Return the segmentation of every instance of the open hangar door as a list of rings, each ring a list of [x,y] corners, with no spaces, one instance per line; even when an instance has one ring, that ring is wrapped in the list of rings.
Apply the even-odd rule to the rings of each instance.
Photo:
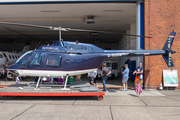
[[[137,49],[136,42],[137,37],[127,36],[122,34],[137,34],[137,5],[140,3],[134,2],[130,2],[126,3],[126,0],[122,1],[121,2],[111,3],[78,3],[40,4],[0,4],[0,14],[1,18],[0,21],[19,23],[49,26],[68,28],[105,31],[112,32],[121,33],[119,34],[107,34],[95,32],[96,33],[88,32],[62,32],[62,39],[65,41],[74,41],[78,40],[79,42],[90,43],[100,47],[104,49],[117,49],[122,50]],[[58,31],[54,31],[47,29],[36,28],[20,26],[10,25],[6,25],[0,24],[0,50],[7,51],[21,51],[24,45],[27,41],[31,42],[31,49],[35,49],[38,46],[46,44],[52,41],[59,40],[59,35]],[[123,58],[114,60],[118,62],[118,66],[124,64],[128,59],[136,61],[136,58]]]

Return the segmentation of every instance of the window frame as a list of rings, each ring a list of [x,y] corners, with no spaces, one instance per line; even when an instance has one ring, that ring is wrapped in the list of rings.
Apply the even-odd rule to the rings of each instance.
[[[11,59],[11,55],[9,55],[10,60]]]
[[[36,52],[33,56],[33,59],[32,57],[31,61],[29,65],[32,66],[40,66],[42,63],[43,53]],[[33,63],[35,59],[34,59],[36,55],[36,54],[40,54],[38,58],[37,59],[36,58],[37,62],[40,56],[40,59],[38,63],[39,64],[31,64]]]
[[[48,53],[46,57],[45,64],[45,66],[52,67],[60,67],[61,63],[62,55],[50,53]],[[50,60],[53,60],[54,63],[56,59],[53,59],[52,58],[52,56],[49,55],[57,55],[55,56],[57,57],[58,55],[59,59],[58,57],[59,62],[58,60],[59,63],[56,65],[57,64],[53,65],[52,63],[52,65],[48,64],[47,59],[48,61],[48,59]],[[50,57],[47,57],[49,56],[50,56]],[[51,59],[50,59],[49,58],[51,58]]]
[[[3,54],[0,54],[0,58],[3,58],[4,57]]]
[[[16,62],[15,63],[16,65],[22,66],[26,66],[31,58],[32,54],[33,56],[33,51],[29,51],[20,56]],[[21,59],[23,59],[28,55],[30,54],[29,58],[27,58],[26,63],[22,65],[23,64],[20,65],[19,62],[23,60]]]

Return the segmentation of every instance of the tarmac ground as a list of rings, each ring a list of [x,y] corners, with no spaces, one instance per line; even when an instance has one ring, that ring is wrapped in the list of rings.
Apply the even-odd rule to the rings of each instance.
[[[0,120],[32,120],[36,119],[41,120],[85,120],[142,120],[148,119],[149,120],[168,120],[172,119],[176,120],[180,119],[180,89],[170,90],[161,90],[163,91],[153,89],[149,90],[143,90],[143,92],[138,98],[135,94],[135,90],[130,89],[127,91],[122,91],[121,87],[123,87],[119,79],[115,79],[110,82],[107,81],[107,87],[109,87],[108,91],[105,94],[103,101],[98,101],[96,96],[92,97],[36,97],[24,96],[20,97],[16,96],[0,96]],[[14,84],[16,81],[9,81],[5,82],[0,79],[0,85],[7,85]],[[98,85],[102,88],[102,84],[100,80],[98,80]],[[28,83],[33,81],[24,80],[22,83]],[[133,83],[130,83],[130,87],[133,87]]]

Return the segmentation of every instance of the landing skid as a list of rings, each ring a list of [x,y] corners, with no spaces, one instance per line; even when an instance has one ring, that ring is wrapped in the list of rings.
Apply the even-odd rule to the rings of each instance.
[[[63,90],[72,90],[69,88],[67,88],[67,83],[69,75],[66,75],[66,80],[65,81],[64,88],[60,89]],[[36,88],[34,89],[38,89],[39,87],[39,85],[41,78],[40,76],[36,85]]]

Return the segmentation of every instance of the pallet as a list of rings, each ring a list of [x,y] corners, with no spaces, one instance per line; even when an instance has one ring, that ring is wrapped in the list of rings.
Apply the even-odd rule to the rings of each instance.
[[[24,88],[28,88],[28,86],[26,85],[22,85],[23,84],[19,85],[13,85],[5,87],[0,89],[0,96],[98,96],[98,100],[102,100],[104,95],[106,94],[102,91],[98,89],[97,91],[82,91],[79,89],[66,89],[68,90],[58,87],[59,88],[55,87],[46,87],[35,89],[35,87],[32,87],[28,89],[24,89]]]

